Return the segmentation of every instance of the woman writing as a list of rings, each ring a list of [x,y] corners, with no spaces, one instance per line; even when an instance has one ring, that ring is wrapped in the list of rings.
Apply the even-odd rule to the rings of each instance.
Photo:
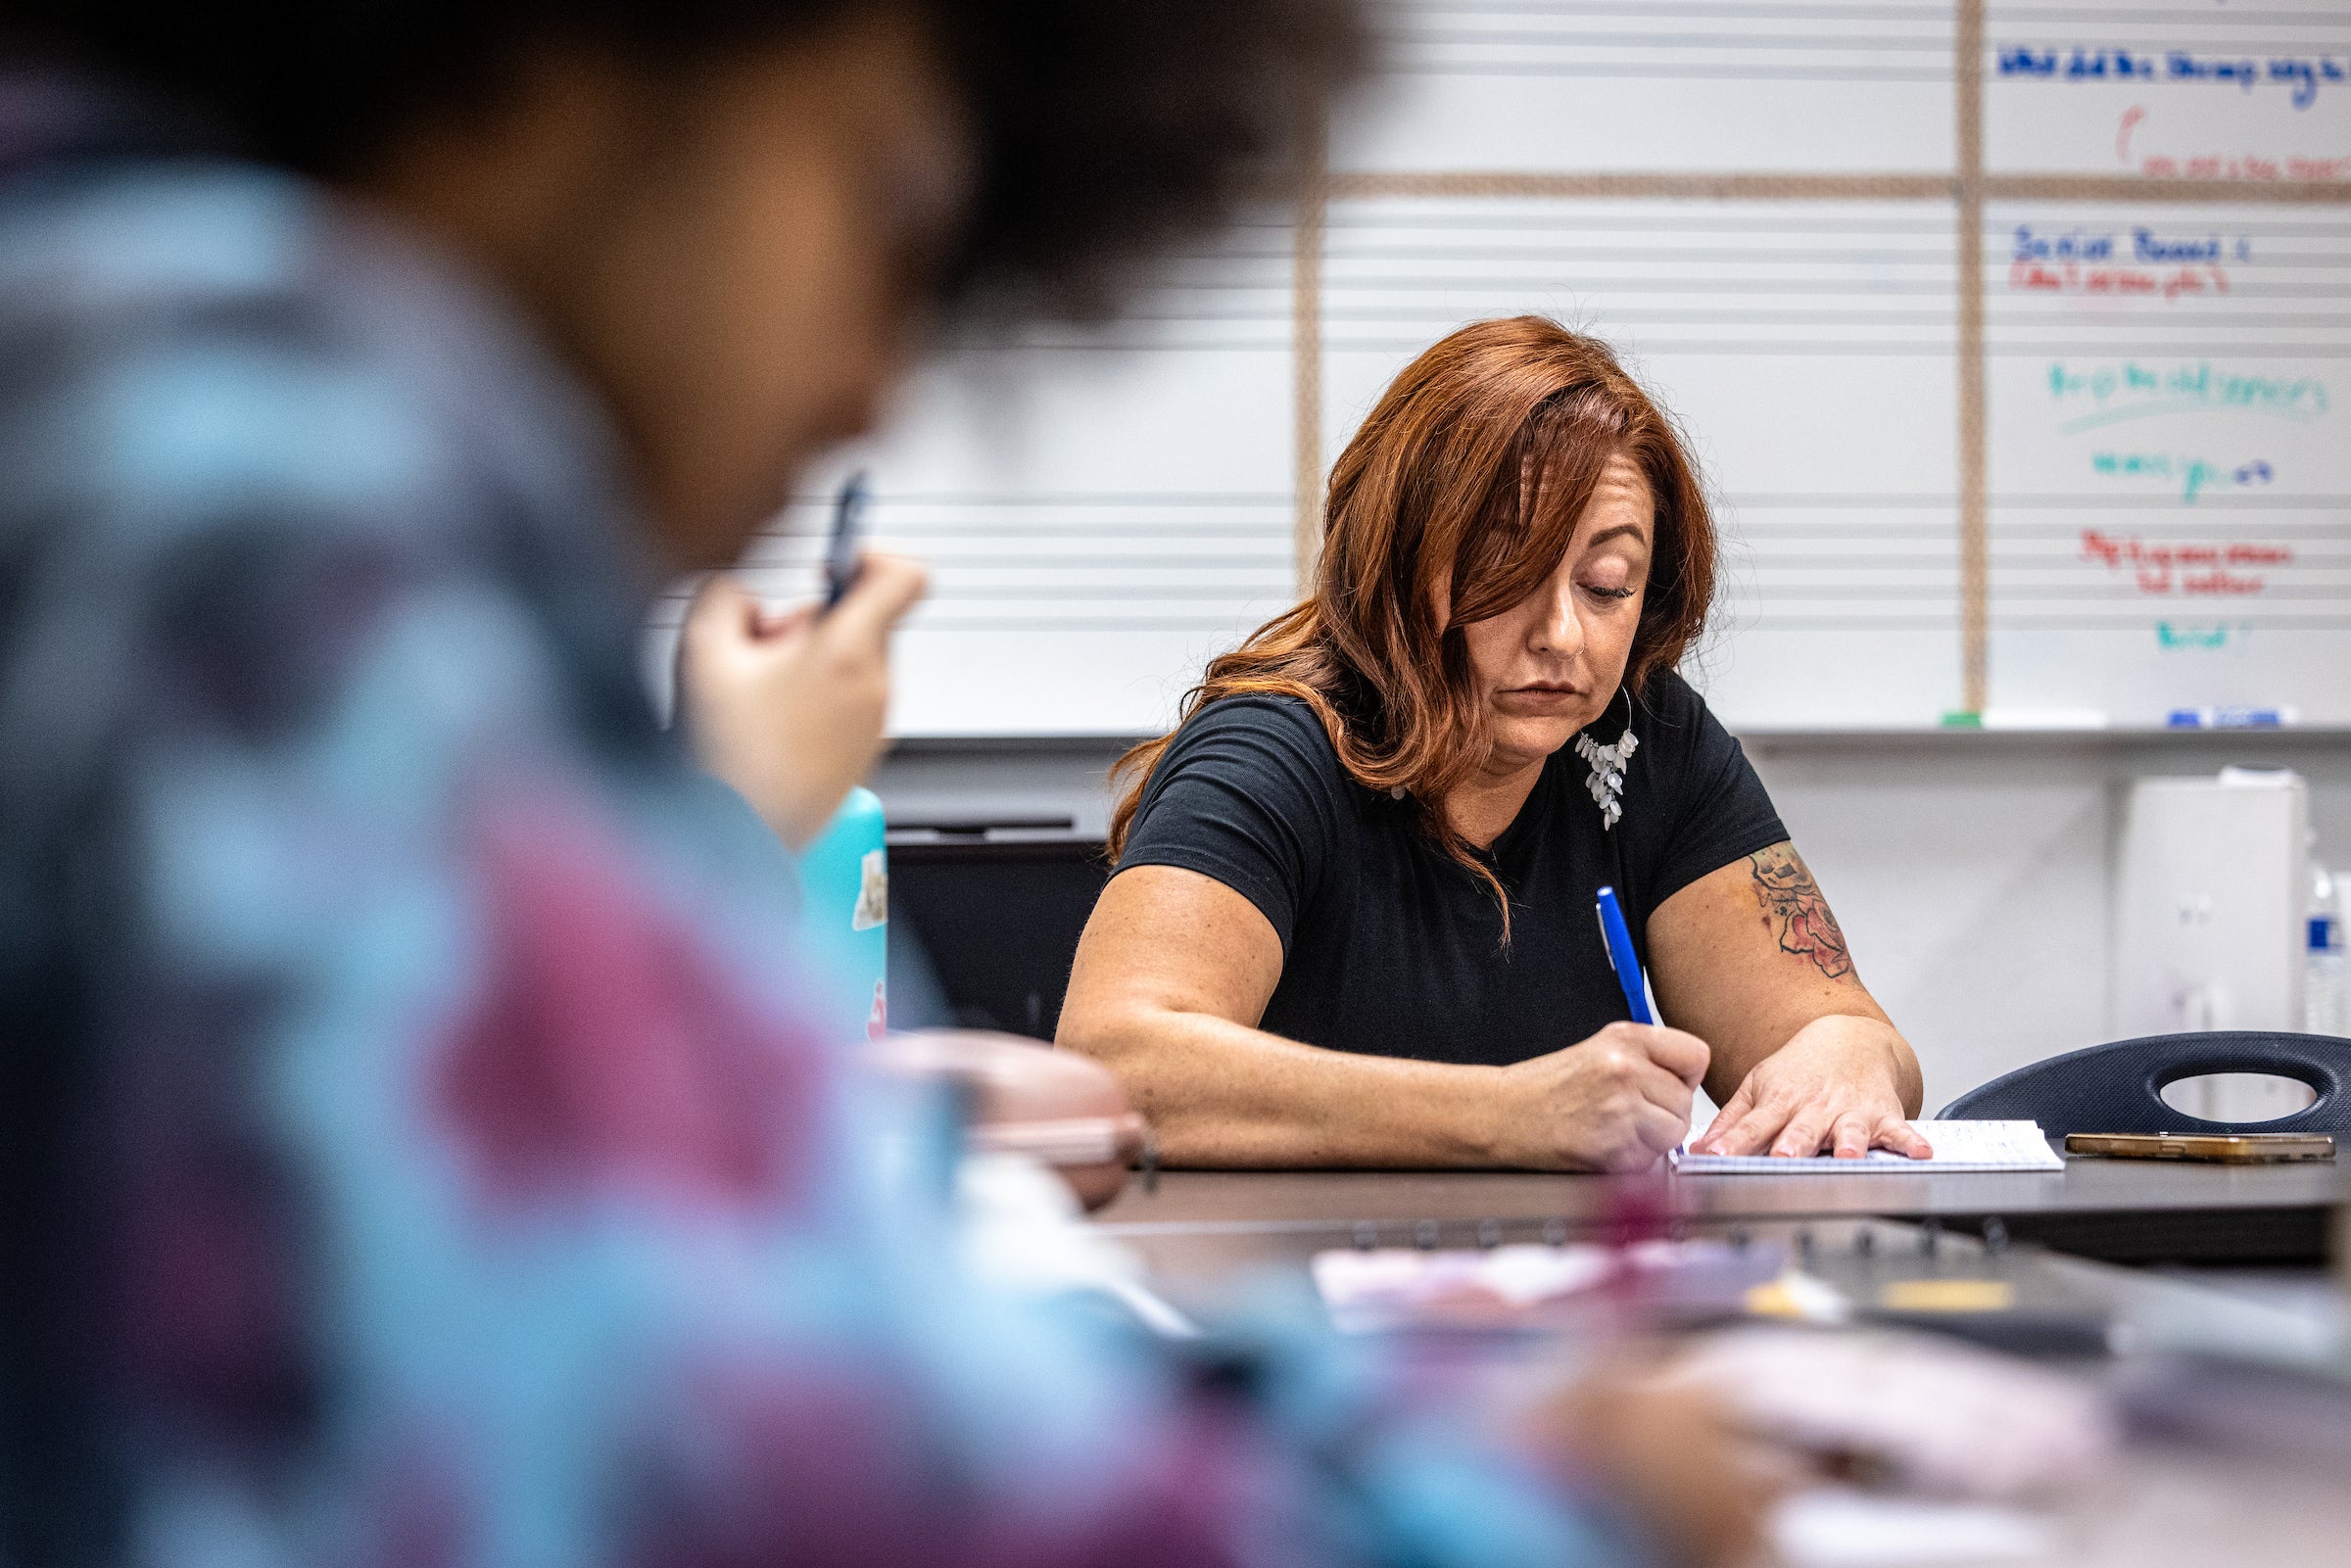
[[[1315,594],[1211,664],[1179,729],[1124,759],[1133,781],[1112,823],[1118,866],[1080,945],[1059,1038],[1116,1069],[1176,1163],[1226,1165],[1475,1165],[1633,1170],[1682,1141],[1701,1083],[1724,1108],[1695,1148],[1727,1154],[1928,1153],[1908,1124],[1922,1092],[1914,1055],[1860,982],[1835,920],[1740,748],[1674,669],[1702,628],[1713,591],[1714,524],[1676,429],[1600,344],[1537,317],[1474,323],[1429,349],[1391,384],[1332,470]],[[1593,911],[1599,886],[1617,888],[1668,1027],[1629,1023]]]

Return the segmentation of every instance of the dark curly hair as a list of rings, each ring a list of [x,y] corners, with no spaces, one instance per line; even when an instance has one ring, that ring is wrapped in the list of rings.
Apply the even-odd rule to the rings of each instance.
[[[1114,307],[1131,266],[1220,219],[1235,200],[1273,178],[1367,54],[1355,0],[0,0],[0,35],[7,53],[56,60],[121,77],[162,95],[257,158],[326,177],[354,170],[417,113],[496,93],[502,69],[537,44],[617,45],[635,59],[685,64],[726,50],[821,29],[864,10],[893,6],[932,21],[978,132],[983,181],[970,223],[943,281],[949,304],[1089,316]]]

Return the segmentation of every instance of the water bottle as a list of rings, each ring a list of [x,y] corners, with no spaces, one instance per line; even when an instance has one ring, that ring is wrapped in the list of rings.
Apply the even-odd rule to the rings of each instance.
[[[2335,879],[2324,865],[2312,862],[2312,890],[2307,910],[2306,938],[2305,1031],[2337,1036],[2345,1031],[2344,993],[2345,955],[2342,917]]]
[[[880,1039],[887,1028],[888,879],[884,807],[871,789],[853,788],[834,817],[801,856],[799,866],[803,898],[799,930],[808,971],[819,989],[820,1020],[834,1038],[844,1043]]]

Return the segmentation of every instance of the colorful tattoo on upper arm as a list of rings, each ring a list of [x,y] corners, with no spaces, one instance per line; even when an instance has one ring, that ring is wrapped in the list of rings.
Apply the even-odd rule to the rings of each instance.
[[[1853,966],[1842,930],[1806,866],[1791,845],[1785,842],[1751,854],[1753,886],[1767,925],[1777,922],[1777,943],[1783,951],[1808,958],[1827,978],[1842,979],[1853,974]]]

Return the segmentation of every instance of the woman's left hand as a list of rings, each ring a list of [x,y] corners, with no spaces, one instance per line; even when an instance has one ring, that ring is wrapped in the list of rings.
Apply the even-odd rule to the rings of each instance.
[[[1692,1154],[1805,1158],[1829,1147],[1837,1158],[1858,1159],[1875,1147],[1917,1158],[1931,1156],[1931,1146],[1906,1121],[1901,1077],[1907,1055],[1892,1026],[1870,1017],[1833,1016],[1815,1019],[1753,1068],[1703,1135],[1689,1145]]]

